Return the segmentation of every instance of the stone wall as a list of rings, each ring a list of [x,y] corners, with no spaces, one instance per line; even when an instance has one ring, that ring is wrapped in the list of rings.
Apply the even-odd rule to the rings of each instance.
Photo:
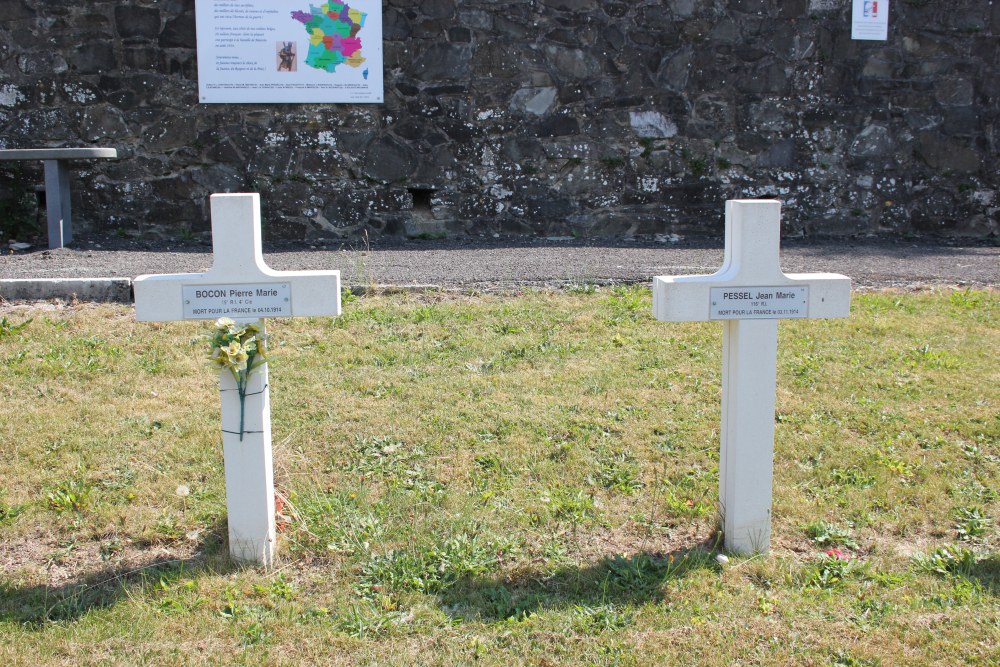
[[[260,191],[267,237],[289,239],[345,238],[361,234],[606,236],[719,234],[725,198],[775,196],[783,201],[788,234],[936,233],[986,235],[999,233],[997,156],[1000,137],[1000,3],[987,0],[893,0],[888,42],[851,41],[849,0],[384,0],[385,104],[381,105],[198,105],[193,0],[52,2],[48,0],[0,0],[0,148],[97,145],[118,147],[122,160],[80,165],[73,190],[79,230],[159,237],[195,237],[208,232],[207,195],[217,191]]]

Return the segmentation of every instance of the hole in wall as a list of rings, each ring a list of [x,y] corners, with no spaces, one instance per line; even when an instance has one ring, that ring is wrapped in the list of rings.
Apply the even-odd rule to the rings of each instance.
[[[414,188],[407,189],[412,198],[413,204],[413,208],[412,213],[414,217],[428,218],[432,218],[432,198],[436,191],[432,188]]]

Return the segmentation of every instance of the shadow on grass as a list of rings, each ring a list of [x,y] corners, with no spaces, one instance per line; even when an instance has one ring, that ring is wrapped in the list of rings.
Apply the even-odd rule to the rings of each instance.
[[[195,576],[210,569],[216,573],[232,566],[225,551],[226,524],[224,520],[206,531],[193,556],[185,559],[178,558],[156,557],[143,564],[106,568],[77,580],[70,581],[58,586],[39,585],[19,587],[0,580],[0,622],[14,622],[30,628],[42,628],[46,622],[76,620],[93,610],[113,607],[122,597],[128,597],[132,591],[184,576]]]
[[[983,590],[988,592],[993,595],[1000,595],[1000,556],[992,555],[988,557],[977,561],[971,567],[966,577],[979,583]]]
[[[614,606],[625,604],[640,604],[664,599],[664,586],[670,581],[682,579],[696,571],[716,570],[720,567],[715,560],[716,540],[707,540],[701,544],[667,553],[640,552],[629,556],[616,555],[587,566],[564,566],[549,572],[531,568],[504,575],[463,578],[437,594],[440,603],[452,616],[489,622],[527,617],[541,610],[577,608],[596,623],[606,622],[606,616]]]

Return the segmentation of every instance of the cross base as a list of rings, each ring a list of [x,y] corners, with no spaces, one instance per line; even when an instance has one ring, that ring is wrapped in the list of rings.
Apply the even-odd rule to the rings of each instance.
[[[267,364],[254,368],[248,379],[243,412],[243,431],[241,440],[240,423],[241,407],[236,381],[228,370],[220,371],[220,390],[229,544],[231,557],[236,560],[266,567],[272,566],[276,547],[275,510],[269,394]]]
[[[767,552],[770,543],[774,437],[774,413],[776,384],[777,320],[729,320],[724,323],[723,335],[722,404],[720,464],[720,497],[725,549],[737,553]]]

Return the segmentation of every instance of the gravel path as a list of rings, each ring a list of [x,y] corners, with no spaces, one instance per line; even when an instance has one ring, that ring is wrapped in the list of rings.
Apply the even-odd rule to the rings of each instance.
[[[465,241],[386,243],[366,248],[359,246],[266,245],[265,260],[273,269],[340,269],[345,286],[388,285],[395,286],[434,285],[443,288],[491,289],[587,282],[645,282],[657,275],[715,272],[723,259],[722,240],[672,244],[636,243],[599,244],[561,240],[519,241]],[[842,273],[851,277],[858,288],[941,286],[1000,286],[1000,247],[925,240],[901,241],[860,239],[845,241],[783,241],[782,268],[787,272],[818,271]],[[205,244],[159,245],[103,239],[60,250],[29,249],[0,256],[0,279],[133,277],[149,273],[203,272],[211,266],[211,248]]]

